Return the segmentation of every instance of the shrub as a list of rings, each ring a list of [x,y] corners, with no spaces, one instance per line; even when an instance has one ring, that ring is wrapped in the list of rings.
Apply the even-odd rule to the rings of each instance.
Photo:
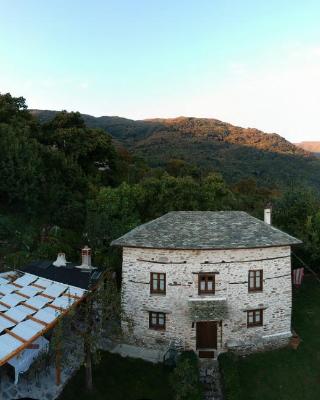
[[[224,395],[225,400],[239,400],[241,396],[240,378],[238,370],[237,363],[238,356],[233,353],[224,353],[219,356],[219,362],[222,379],[222,383]]]
[[[170,378],[170,383],[175,394],[175,400],[201,400],[202,396],[202,388],[199,377],[198,359],[195,353],[190,351],[191,352],[185,352],[180,355],[177,362],[177,365],[172,374]]]

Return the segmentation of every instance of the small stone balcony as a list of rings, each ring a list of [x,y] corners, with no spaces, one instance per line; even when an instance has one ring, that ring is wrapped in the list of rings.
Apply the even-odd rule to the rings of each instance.
[[[189,308],[189,314],[192,321],[215,320],[223,320],[228,318],[228,308],[227,299],[224,297],[215,297],[205,297],[189,298],[188,302]]]

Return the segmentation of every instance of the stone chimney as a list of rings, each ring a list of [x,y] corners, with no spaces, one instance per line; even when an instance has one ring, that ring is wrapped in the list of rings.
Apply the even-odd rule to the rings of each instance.
[[[53,265],[56,267],[66,267],[67,261],[66,262],[66,257],[65,253],[58,253],[58,255],[56,261],[53,262]]]
[[[272,206],[270,203],[266,205],[264,209],[264,222],[270,225],[272,224]]]

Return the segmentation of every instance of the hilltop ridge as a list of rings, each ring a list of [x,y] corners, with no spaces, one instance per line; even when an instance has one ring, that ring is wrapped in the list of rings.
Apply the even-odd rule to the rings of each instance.
[[[309,152],[294,145],[276,133],[266,133],[260,130],[253,128],[242,128],[216,119],[189,117],[181,116],[174,118],[158,118],[139,120],[135,120],[114,116],[106,116],[96,117],[86,114],[82,114],[82,116],[88,126],[103,129],[125,145],[131,145],[138,146],[148,142],[156,142],[161,138],[167,139],[168,135],[175,136],[188,137],[192,136],[199,139],[204,138],[211,140],[251,146],[263,150],[296,155],[309,156]],[[41,122],[46,122],[53,118],[57,111],[43,110],[29,110],[32,114],[38,117]]]
[[[215,170],[222,173],[225,179],[230,182],[253,178],[263,185],[290,185],[294,182],[304,182],[320,189],[320,166],[319,159],[309,152],[291,143],[276,133],[266,133],[254,128],[243,128],[215,119],[187,117],[180,117],[167,119],[159,118],[140,120],[133,120],[119,117],[107,116],[98,117],[82,114],[83,119],[88,127],[99,128],[110,134],[117,146],[124,147],[133,154],[144,159],[151,167],[163,167],[173,160],[192,165],[203,171]],[[53,118],[57,111],[39,110],[29,110],[43,123]]]
[[[299,143],[295,143],[296,146],[310,152],[316,153],[320,153],[320,141],[303,141]]]

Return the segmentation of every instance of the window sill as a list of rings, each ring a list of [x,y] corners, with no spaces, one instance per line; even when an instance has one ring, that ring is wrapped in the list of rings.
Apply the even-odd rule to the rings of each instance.
[[[188,300],[189,302],[206,301],[227,301],[227,298],[225,297],[220,297],[212,295],[199,295],[196,297],[189,297]]]
[[[166,329],[167,328],[157,327],[149,327],[149,330],[156,331],[165,331]]]
[[[203,292],[199,293],[198,291],[198,296],[202,297],[200,296],[207,296],[205,297],[210,296],[215,296],[215,292]]]
[[[150,293],[150,296],[166,296],[166,293],[165,292],[161,293],[163,292],[156,293],[158,292],[154,292]]]

